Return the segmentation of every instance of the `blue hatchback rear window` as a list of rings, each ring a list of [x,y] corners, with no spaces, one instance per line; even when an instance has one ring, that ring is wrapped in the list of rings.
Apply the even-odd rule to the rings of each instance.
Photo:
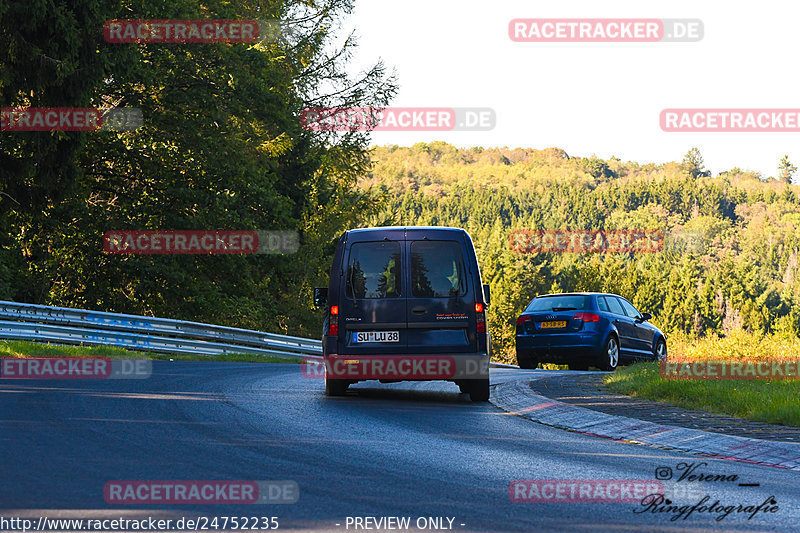
[[[530,312],[535,311],[581,310],[589,308],[589,297],[584,295],[557,295],[555,296],[548,296],[535,298],[528,307],[526,311]]]

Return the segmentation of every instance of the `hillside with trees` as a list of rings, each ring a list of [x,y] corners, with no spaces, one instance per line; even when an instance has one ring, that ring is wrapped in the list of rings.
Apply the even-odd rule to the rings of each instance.
[[[800,272],[797,265],[800,246],[800,188],[782,179],[770,179],[735,168],[711,177],[695,148],[680,162],[641,164],[594,157],[572,157],[560,149],[458,148],[439,142],[408,147],[386,146],[372,149],[373,169],[358,182],[363,191],[382,198],[383,210],[367,219],[366,224],[446,225],[467,228],[475,243],[484,280],[491,285],[493,300],[489,321],[497,358],[512,360],[515,319],[534,295],[562,291],[606,291],[621,294],[655,317],[653,322],[669,334],[693,337],[721,335],[740,328],[757,334],[800,335]],[[516,229],[650,229],[664,232],[664,250],[656,253],[532,254],[511,251],[509,233]]]

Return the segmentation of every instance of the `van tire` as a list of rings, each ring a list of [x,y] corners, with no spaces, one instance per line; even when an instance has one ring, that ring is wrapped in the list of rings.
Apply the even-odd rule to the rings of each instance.
[[[488,402],[490,394],[489,387],[489,378],[484,378],[486,379],[472,380],[469,388],[470,400],[474,402]]]
[[[326,375],[325,380],[325,396],[344,396],[349,385],[349,381],[338,379],[328,379]]]

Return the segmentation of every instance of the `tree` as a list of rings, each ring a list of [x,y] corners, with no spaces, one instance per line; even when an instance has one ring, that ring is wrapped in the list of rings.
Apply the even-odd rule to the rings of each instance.
[[[596,179],[599,180],[615,177],[617,177],[613,171],[609,167],[607,163],[593,154],[591,158],[582,158],[582,163],[585,165],[586,171]]]
[[[686,154],[683,159],[681,166],[686,171],[694,178],[710,176],[710,172],[705,169],[704,165],[704,161],[699,149],[696,147],[692,147]]]
[[[369,171],[368,133],[306,132],[298,119],[303,107],[387,106],[397,87],[380,62],[356,77],[348,73],[347,60],[356,44],[352,34],[341,40],[337,29],[352,10],[352,0],[280,0],[259,3],[248,0],[176,0],[168,5],[152,0],[35,0],[0,4],[0,95],[5,106],[104,107],[109,104],[142,109],[144,126],[132,132],[103,132],[2,134],[0,143],[0,240],[10,236],[13,246],[0,252],[0,291],[13,286],[12,299],[184,318],[261,329],[291,329],[292,334],[318,334],[309,298],[311,287],[321,284],[330,265],[334,238],[375,207],[374,198],[356,189],[356,179]],[[102,251],[102,233],[117,229],[212,229],[297,230],[301,235],[301,249],[294,255],[220,256],[106,256]],[[294,30],[256,44],[119,44],[104,42],[103,22],[115,19],[275,19]],[[27,273],[27,281],[8,274],[9,268]]]
[[[784,155],[779,164],[778,169],[778,177],[780,181],[787,183],[791,183],[795,172],[797,171],[797,167],[791,164],[788,154]]]

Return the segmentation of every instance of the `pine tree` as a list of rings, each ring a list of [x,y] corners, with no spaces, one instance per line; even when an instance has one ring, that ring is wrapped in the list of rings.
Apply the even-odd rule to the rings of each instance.
[[[783,182],[787,183],[791,183],[794,175],[798,168],[790,162],[788,154],[784,155],[779,164],[778,169],[778,179]]]
[[[692,147],[685,155],[682,162],[682,168],[690,174],[694,178],[710,176],[710,172],[705,169],[704,161],[699,149],[696,147]]]

